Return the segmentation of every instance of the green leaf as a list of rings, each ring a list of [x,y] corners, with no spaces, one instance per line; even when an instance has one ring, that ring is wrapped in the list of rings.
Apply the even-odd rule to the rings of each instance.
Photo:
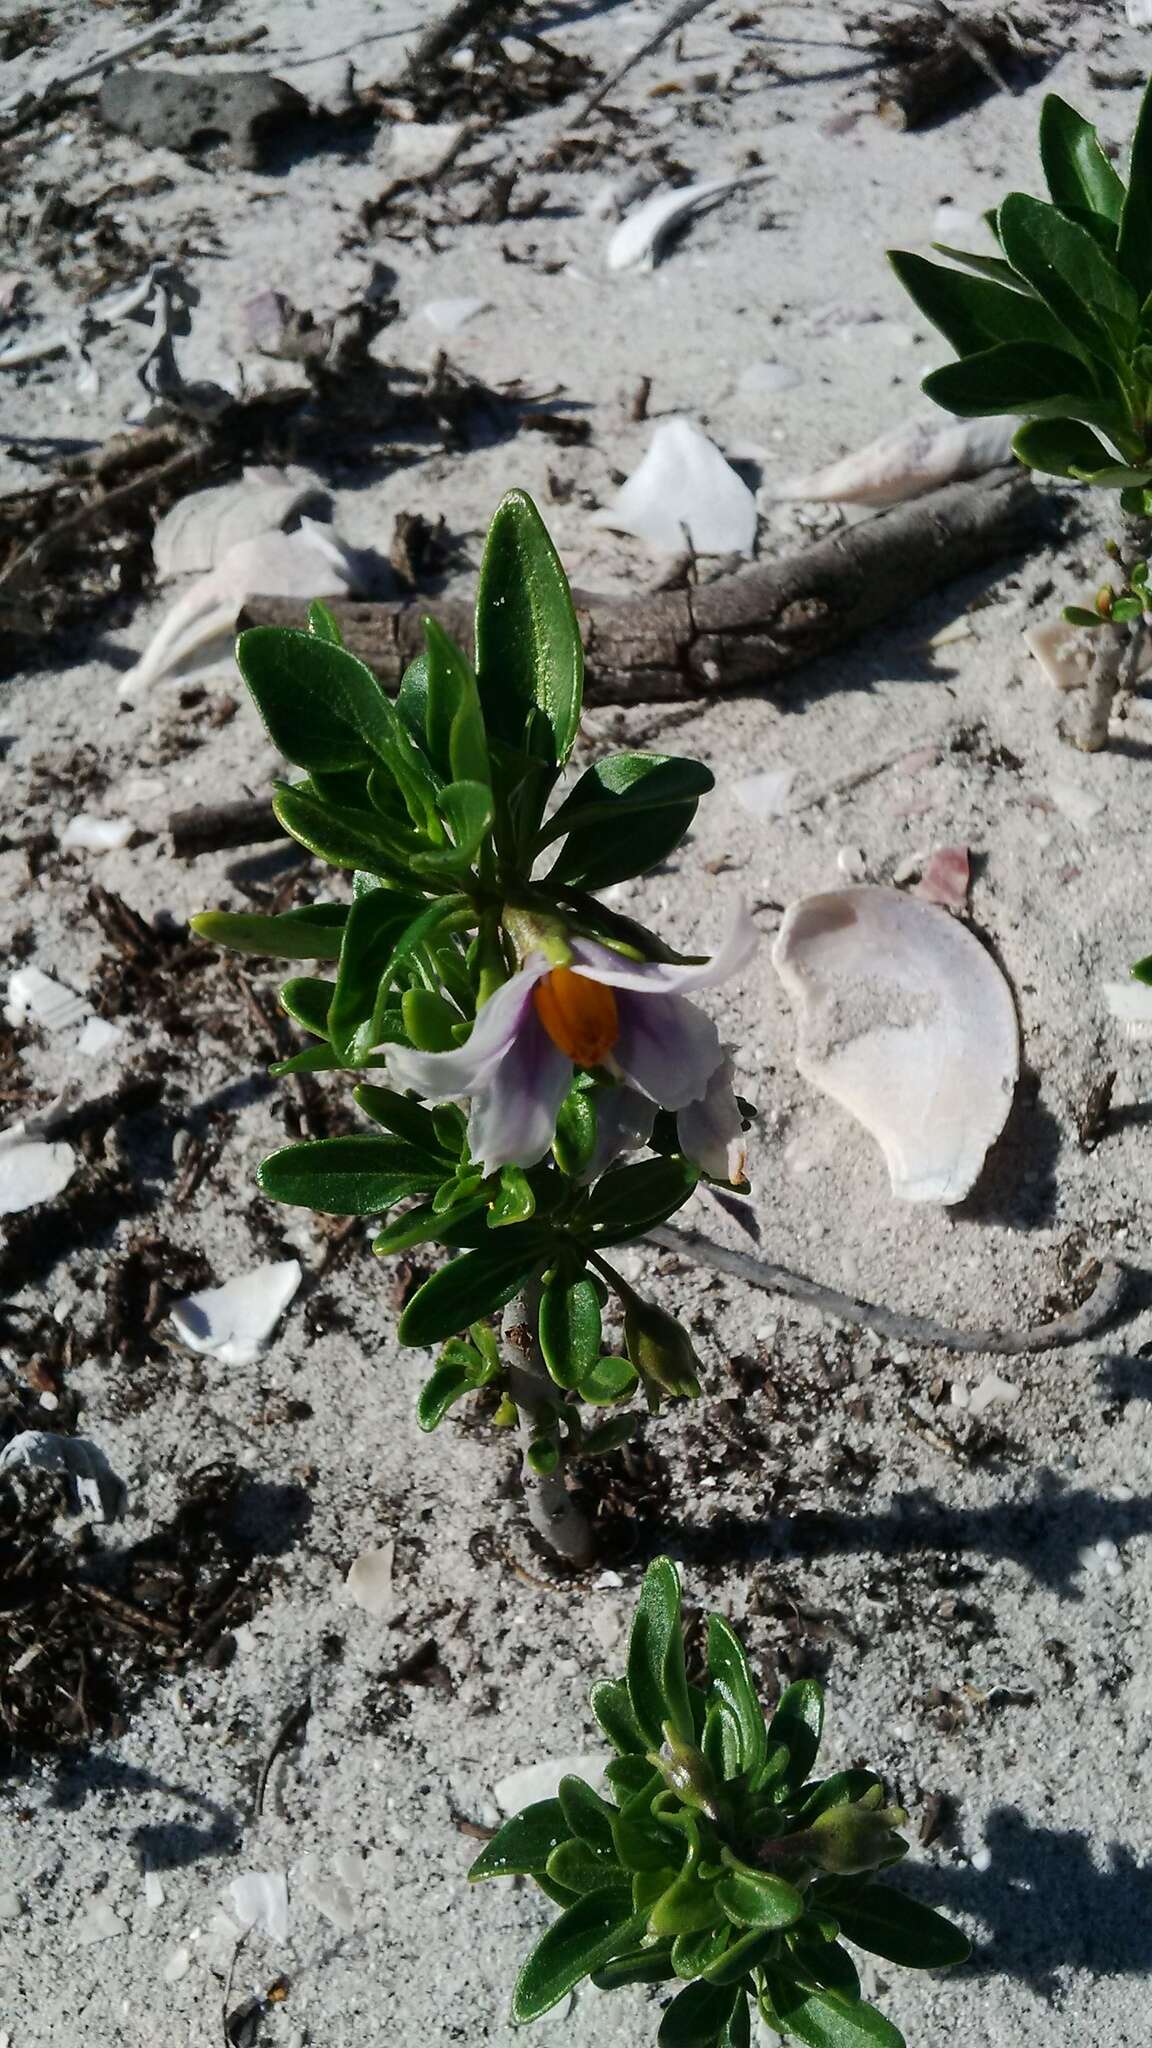
[[[713,787],[713,774],[698,762],[653,754],[631,753],[612,756],[588,769],[538,836],[538,849],[568,834],[549,875],[549,883],[586,891],[602,889],[651,868],[672,854],[691,826],[700,796]]]
[[[378,1256],[393,1255],[430,1241],[452,1244],[462,1242],[458,1231],[474,1218],[481,1231],[484,1227],[482,1217],[487,1205],[487,1196],[481,1193],[467,1197],[446,1210],[437,1210],[431,1201],[410,1209],[390,1223],[373,1239],[372,1252]]]
[[[816,1937],[806,1940],[802,1931],[788,1939],[797,1970],[816,1987],[832,1990],[851,2000],[858,2000],[861,1995],[859,1975],[850,1955],[838,1942],[828,1942]]]
[[[1046,203],[1023,193],[1010,193],[998,209],[998,227],[1004,251],[1013,268],[1027,280],[1060,321],[1092,353],[1108,359],[1108,339],[1123,353],[1135,343],[1141,302],[1132,286],[1089,232]]]
[[[748,1992],[742,1987],[738,1987],[736,2001],[728,2024],[720,2038],[719,2048],[751,2048],[751,2011]]]
[[[382,1010],[391,983],[383,978],[395,957],[399,941],[428,910],[427,899],[380,887],[354,900],[345,927],[335,991],[328,1020],[328,1035],[335,1050],[343,1057],[371,1050],[374,1043],[371,1027],[376,1009]],[[362,1047],[358,1042],[364,1026],[368,1027]]]
[[[275,915],[213,911],[202,913],[190,919],[190,928],[207,941],[244,953],[284,958],[333,960],[339,957],[342,933],[350,910],[346,904],[317,904]]]
[[[600,1179],[573,1225],[582,1234],[588,1230],[595,1243],[618,1244],[642,1235],[682,1207],[699,1179],[698,1168],[680,1156],[651,1158],[636,1164],[612,1169]]]
[[[328,1039],[328,1018],[335,991],[335,983],[321,977],[301,976],[291,978],[281,986],[279,993],[280,1005],[288,1015],[316,1036]]]
[[[419,768],[416,750],[376,677],[359,659],[331,640],[294,629],[256,626],[239,635],[236,660],[272,741],[286,758],[306,770],[337,771],[384,761],[400,780],[409,773],[431,785],[430,770]]]
[[[1114,460],[1104,443],[1082,422],[1070,419],[1028,420],[1014,435],[1013,450],[1020,461],[1033,470],[1050,475],[1073,477],[1081,469],[1094,470]]]
[[[597,1126],[593,1092],[580,1084],[579,1078],[574,1084],[560,1109],[553,1141],[553,1154],[560,1171],[572,1178],[583,1175],[591,1161],[596,1143]]]
[[[606,1355],[597,1359],[578,1379],[577,1388],[582,1400],[592,1406],[609,1406],[629,1398],[638,1385],[638,1374],[627,1359],[614,1355]],[[633,1424],[628,1422],[626,1434],[630,1434]]]
[[[436,1428],[453,1405],[476,1388],[476,1382],[465,1366],[457,1362],[439,1363],[422,1388],[417,1403],[417,1421],[421,1431],[430,1432]]]
[[[727,1948],[709,1968],[707,1974],[712,1981],[723,1983],[736,1983],[780,1952],[779,1930],[757,1928],[740,1935],[733,1935]]]
[[[765,1969],[765,1983],[784,2032],[794,2034],[810,2048],[907,2048],[902,2034],[870,2005],[849,1999],[834,1991],[813,1991],[796,1983],[783,1969]]]
[[[933,263],[913,252],[889,251],[889,260],[897,276],[921,312],[940,330],[960,356],[967,356],[1001,342],[1036,342],[1065,349],[1076,348],[1071,335],[1044,303],[1005,286]]]
[[[488,1223],[491,1228],[505,1228],[528,1220],[535,1213],[536,1199],[531,1184],[521,1168],[506,1166],[500,1172],[499,1190],[488,1209]]]
[[[567,758],[579,727],[583,684],[583,657],[579,628],[566,577],[538,511],[526,492],[512,489],[501,502],[490,527],[479,578],[476,612],[476,652],[479,695],[488,732],[514,749],[524,745],[527,732],[529,749],[559,767]],[[531,714],[541,712],[545,738]]]
[[[274,813],[286,832],[309,850],[334,866],[359,870],[392,879],[410,879],[412,857],[422,844],[411,834],[391,830],[384,819],[367,811],[333,810],[300,785],[275,784],[272,802]]]
[[[420,728],[426,734],[430,756],[440,772],[455,780],[486,785],[491,781],[488,748],[475,674],[465,655],[431,617],[423,621],[427,652],[422,670],[409,688],[411,701],[422,685],[425,700]]]
[[[674,1976],[668,1944],[655,1944],[619,1956],[593,1973],[591,1981],[599,1989],[609,1990],[638,1982],[651,1983],[666,1982]]]
[[[503,1823],[469,1868],[469,1882],[478,1882],[491,1877],[514,1875],[534,1875],[544,1870],[554,1849],[571,1836],[559,1800],[551,1799],[532,1804]]]
[[[726,1915],[739,1926],[761,1930],[778,1930],[794,1925],[803,1917],[805,1906],[803,1895],[785,1879],[743,1868],[730,1870],[715,1886],[715,1896]]]
[[[731,1928],[724,1923],[675,1937],[672,1954],[676,1976],[686,1979],[699,1978],[711,1965],[718,1964],[728,1946],[731,1934]]]
[[[943,243],[935,242],[931,245],[936,253],[963,267],[976,275],[1015,291],[1026,297],[1036,297],[1031,287],[1003,258],[962,251]]]
[[[805,1822],[839,1804],[858,1803],[883,1791],[883,1782],[875,1773],[861,1769],[845,1769],[817,1782],[811,1789],[805,1788],[807,1795],[795,1810],[793,1819],[795,1826]]]
[[[1113,603],[1111,614],[1111,619],[1114,624],[1130,624],[1143,617],[1144,606],[1138,596],[1122,596]]]
[[[1062,616],[1066,622],[1084,629],[1099,629],[1105,622],[1100,614],[1075,605],[1069,605],[1062,608]]]
[[[1152,291],[1152,87],[1150,83],[1143,96],[1131,147],[1126,196],[1122,207],[1117,252],[1118,265],[1142,303]]]
[[[1152,986],[1152,954],[1134,963],[1130,970],[1131,977],[1142,984],[1148,986]]]
[[[712,2048],[712,2044],[718,2044],[731,2018],[737,1995],[737,1987],[721,1986],[701,1980],[685,1986],[665,2010],[657,2035],[658,2048]]]
[[[407,1144],[385,1137],[359,1135],[303,1142],[277,1150],[262,1162],[256,1176],[260,1189],[272,1199],[329,1214],[351,1216],[377,1214],[409,1196],[425,1193],[437,1186],[443,1174],[442,1162]]]
[[[814,1678],[793,1682],[782,1694],[767,1731],[768,1746],[780,1744],[789,1749],[790,1763],[784,1781],[790,1787],[801,1785],[808,1777],[819,1750],[823,1727],[824,1701],[822,1688]]]
[[[894,1889],[881,1885],[864,1885],[843,1902],[829,1900],[830,1906],[844,1936],[858,1946],[902,1967],[932,1969],[954,1966],[966,1960],[972,1949],[967,1937],[943,1916]]]
[[[1069,417],[1086,419],[1111,433],[1125,424],[1120,409],[1101,398],[1089,370],[1077,356],[1041,345],[1004,343],[981,351],[929,374],[920,387],[934,402],[962,417],[978,417],[1011,412],[1038,417]]]
[[[604,1800],[582,1779],[574,1775],[567,1775],[561,1779],[558,1789],[558,1797],[571,1833],[582,1841],[599,1856],[615,1857],[613,1824],[617,1817],[617,1809]]]
[[[1058,95],[1048,94],[1042,104],[1039,127],[1040,156],[1051,200],[1061,210],[1084,208],[1113,224],[1120,223],[1126,187],[1101,148],[1095,128]]]
[[[568,1283],[558,1273],[546,1284],[541,1297],[539,1316],[539,1340],[544,1359],[553,1380],[562,1388],[572,1388],[598,1363],[601,1343],[601,1311],[599,1297],[594,1283],[587,1277]]]
[[[363,1083],[354,1089],[354,1100],[367,1116],[394,1135],[429,1155],[443,1159],[446,1170],[454,1170],[457,1160],[441,1141],[433,1113],[420,1103],[391,1089]]]
[[[456,781],[445,786],[436,797],[437,808],[450,836],[452,847],[418,855],[413,863],[420,872],[436,867],[465,874],[475,861],[493,820],[493,804],[490,790],[478,781]]]
[[[767,1737],[764,1718],[743,1647],[726,1621],[717,1613],[709,1619],[707,1651],[709,1671],[723,1710],[730,1720],[736,1735],[737,1770],[729,1775],[745,1772],[751,1775],[759,1772],[767,1756]]]
[[[533,1221],[511,1227],[482,1247],[465,1253],[430,1275],[408,1303],[399,1320],[397,1335],[405,1345],[431,1345],[505,1306],[546,1261],[554,1240],[550,1227]]]
[[[636,1720],[626,1684],[616,1681],[602,1681],[593,1686],[590,1698],[592,1712],[603,1731],[618,1752],[627,1756],[642,1756],[649,1745]]]
[[[521,2025],[539,2017],[566,1996],[582,1979],[634,1945],[643,1930],[644,1917],[633,1912],[630,1887],[613,1885],[590,1893],[574,1904],[546,1931],[521,1969],[513,1994],[512,2019]]]
[[[324,640],[338,647],[342,647],[344,643],[340,627],[334,615],[327,605],[317,599],[310,603],[307,616],[308,630],[313,636]]]
[[[657,1558],[646,1571],[630,1635],[627,1668],[627,1685],[633,1713],[650,1749],[659,1749],[663,1739],[663,1723],[670,1722],[676,1734],[685,1742],[694,1742],[694,1728],[685,1672],[679,1577],[673,1564],[668,1558]]]
[[[406,1032],[413,1045],[423,1051],[441,1052],[455,1049],[460,1042],[455,1028],[463,1022],[460,1013],[437,991],[421,988],[412,988],[405,991],[401,999],[401,1011]]]
[[[583,1841],[573,1840],[560,1845],[549,1860],[548,1875],[571,1892],[578,1895],[601,1889],[607,1881],[619,1875],[620,1871],[595,1854]]]

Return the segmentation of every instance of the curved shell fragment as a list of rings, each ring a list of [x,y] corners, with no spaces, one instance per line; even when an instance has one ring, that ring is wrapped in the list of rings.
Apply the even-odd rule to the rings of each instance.
[[[674,229],[702,208],[744,185],[759,181],[770,174],[767,166],[756,166],[744,173],[716,178],[654,194],[626,216],[610,238],[605,259],[607,268],[615,272],[631,269],[650,270],[655,267],[665,242]]]
[[[883,506],[910,500],[950,483],[979,475],[1012,460],[1012,437],[1019,421],[1006,415],[941,423],[938,417],[915,419],[884,433],[861,449],[809,475],[791,478],[767,487],[766,496],[776,500],[802,500]]]

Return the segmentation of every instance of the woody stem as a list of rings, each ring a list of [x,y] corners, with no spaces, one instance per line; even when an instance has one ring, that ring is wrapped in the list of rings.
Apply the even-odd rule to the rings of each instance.
[[[508,1378],[508,1391],[518,1411],[520,1441],[523,1453],[522,1484],[531,1526],[557,1557],[577,1567],[590,1563],[594,1547],[591,1525],[568,1490],[560,1469],[547,1475],[534,1472],[527,1458],[529,1445],[552,1427],[558,1394],[545,1369],[537,1337],[540,1289],[535,1281],[516,1296],[504,1311],[501,1329],[502,1351]]]

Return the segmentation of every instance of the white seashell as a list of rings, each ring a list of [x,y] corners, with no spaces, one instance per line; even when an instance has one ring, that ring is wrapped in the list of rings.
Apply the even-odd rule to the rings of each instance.
[[[772,174],[768,166],[758,166],[744,172],[654,194],[625,218],[610,238],[606,254],[606,266],[613,273],[629,269],[652,270],[659,259],[662,246],[673,229],[703,207],[745,185],[759,181]]]
[[[454,334],[484,311],[491,309],[491,302],[481,297],[468,297],[460,296],[426,302],[420,309],[423,319],[438,332],[444,334]]]
[[[388,132],[386,159],[388,171],[396,175],[415,180],[435,175],[456,152],[466,124],[460,121],[440,123],[396,122]]]
[[[259,1358],[275,1327],[295,1295],[302,1279],[302,1267],[296,1259],[263,1265],[216,1288],[203,1290],[175,1303],[169,1315],[182,1341],[192,1350],[215,1357],[226,1365],[245,1366]]]
[[[101,1522],[115,1519],[122,1505],[125,1489],[98,1446],[88,1439],[38,1431],[24,1431],[12,1438],[0,1454],[0,1473],[23,1466],[67,1475],[73,1486],[75,1507]]]
[[[17,969],[9,978],[4,1016],[10,1024],[18,1026],[27,1023],[39,1025],[52,1032],[69,1027],[87,1016],[89,1007],[85,998],[31,964]]]
[[[229,1884],[225,1895],[232,1911],[245,1929],[255,1928],[277,1941],[286,1941],[288,1936],[288,1897],[287,1880],[284,1872],[249,1872],[234,1878]]]
[[[395,1546],[392,1541],[382,1546],[363,1552],[355,1559],[346,1576],[345,1586],[354,1603],[376,1618],[387,1619],[394,1610],[393,1575]]]
[[[969,1392],[967,1406],[969,1414],[980,1415],[993,1405],[1013,1405],[1020,1397],[1020,1388],[994,1371],[989,1371]]]
[[[126,817],[101,818],[81,812],[69,820],[61,835],[60,843],[63,848],[96,852],[119,851],[126,846],[137,828],[134,820]]]
[[[350,554],[328,528],[302,517],[299,531],[288,534],[266,532],[232,546],[211,572],[197,580],[171,607],[136,665],[120,680],[119,696],[132,703],[149,687],[213,644],[231,635],[244,604],[254,595],[308,598],[347,595],[357,582]]]
[[[804,500],[885,505],[907,501],[955,481],[978,475],[1012,460],[1011,442],[1019,421],[1007,416],[941,423],[939,415],[910,421],[876,438],[865,447],[812,474],[766,486],[766,496],[776,500]]]
[[[691,419],[674,418],[657,425],[642,462],[626,481],[609,506],[591,515],[591,524],[638,536],[655,550],[681,552],[687,543],[699,554],[753,553],[758,518],[754,495],[705,433]]]
[[[127,1924],[117,1914],[107,1900],[96,1898],[73,1924],[72,1932],[74,1940],[81,1946],[88,1946],[104,1940],[125,1935],[129,1931]]]
[[[990,956],[966,928],[935,906],[878,885],[810,895],[788,908],[773,950],[773,962],[794,1008],[798,1029],[796,1060],[801,1073],[855,1116],[879,1143],[887,1163],[893,1194],[904,1200],[957,1203],[969,1192],[1008,1114],[1019,1067],[1019,1031],[1010,989]]]
[[[52,1142],[26,1133],[20,1124],[0,1134],[0,1216],[18,1214],[56,1198],[70,1182],[77,1165],[77,1156],[71,1146],[64,1142]]]
[[[517,1769],[500,1780],[492,1789],[496,1803],[502,1813],[510,1815],[520,1811],[524,1806],[556,1797],[561,1779],[566,1776],[579,1777],[594,1788],[602,1783],[605,1765],[612,1759],[606,1754],[578,1755],[543,1761]]]
[[[786,766],[773,770],[762,771],[741,779],[732,785],[732,794],[742,809],[752,816],[759,819],[785,816],[790,808],[790,798],[795,779],[795,768]]]
[[[1129,1036],[1135,1039],[1146,1039],[1152,1035],[1152,988],[1134,980],[1126,982],[1107,982],[1103,984],[1103,993],[1111,1016],[1124,1025]]]
[[[96,1015],[88,1019],[80,1033],[76,1043],[76,1052],[85,1057],[101,1057],[119,1043],[124,1035],[124,1029]]]
[[[178,501],[157,525],[153,537],[153,556],[157,575],[165,580],[180,574],[203,573],[217,566],[233,545],[282,528],[296,511],[309,500],[326,495],[324,485],[314,476],[296,467],[257,466],[244,470],[242,480],[194,493]]]

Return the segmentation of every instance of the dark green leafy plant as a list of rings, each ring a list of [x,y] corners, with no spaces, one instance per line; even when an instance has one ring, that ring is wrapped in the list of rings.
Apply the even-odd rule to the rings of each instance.
[[[438,1242],[452,1254],[407,1303],[398,1328],[404,1343],[443,1348],[419,1400],[419,1425],[431,1431],[463,1397],[482,1395],[498,1424],[519,1426],[528,1501],[537,1530],[570,1559],[588,1556],[590,1534],[567,1489],[563,1469],[575,1457],[610,1451],[632,1433],[633,1417],[620,1412],[641,1389],[650,1407],[700,1391],[691,1341],[670,1313],[641,1298],[608,1261],[610,1250],[668,1220],[703,1178],[741,1180],[743,1119],[717,1028],[684,997],[737,971],[758,937],[743,914],[713,962],[683,959],[653,933],[611,911],[594,892],[664,861],[684,837],[713,778],[699,762],[643,752],[620,753],[586,767],[556,808],[549,808],[580,728],[583,665],[580,635],[565,576],[532,501],[513,490],[496,510],[476,596],[476,668],[430,619],[424,652],[407,670],[395,702],[342,642],[332,613],[314,604],[308,632],[259,627],[240,636],[237,661],[273,742],[303,776],[277,784],[273,804],[286,832],[351,880],[344,897],[271,916],[214,911],[192,920],[205,940],[316,967],[285,982],[280,999],[309,1041],[273,1073],[348,1071],[365,1131],[283,1147],[261,1165],[259,1183],[269,1197],[326,1213],[379,1219],[374,1249],[380,1256]],[[613,1292],[625,1307],[623,1353],[604,1349],[601,1312]]]
[[[1148,522],[1152,514],[1152,86],[1141,105],[1124,180],[1107,156],[1092,125],[1056,94],[1043,100],[1038,146],[1049,199],[1013,192],[988,217],[1002,253],[993,258],[936,245],[949,267],[900,250],[889,257],[906,291],[955,349],[958,360],[928,375],[922,389],[943,408],[964,417],[1018,413],[1023,421],[1012,442],[1018,458],[1033,470],[1114,490],[1129,525],[1128,544],[1108,549],[1120,573],[1102,582],[1094,607],[1069,606],[1064,615],[1074,626],[1109,629],[1099,636],[1082,745],[1094,751],[1106,743],[1109,713],[1128,646],[1134,675],[1148,612]]]
[[[678,1573],[662,1558],[647,1570],[631,1633],[625,1677],[593,1687],[591,1708],[617,1756],[606,1768],[610,1796],[602,1797],[576,1776],[561,1779],[558,1797],[534,1804],[504,1823],[470,1869],[471,1881],[510,1875],[530,1876],[561,1911],[524,1963],[513,1993],[512,2018],[527,2023],[550,2009],[587,1976],[605,1991],[637,1983],[678,1986],[658,2026],[658,2048],[749,2048],[755,2011],[779,2034],[822,2048],[901,2048],[901,2033],[863,1998],[848,1943],[904,1967],[935,1969],[961,1963],[970,1951],[966,1938],[943,1917],[874,1878],[906,1853],[902,1810],[886,1805],[881,1779],[859,1768],[813,1778],[823,1721],[823,1692],[812,1679],[791,1684],[766,1723],[743,1649],[724,1617],[712,1614],[707,1633],[707,1681],[701,1688],[687,1681]]]

